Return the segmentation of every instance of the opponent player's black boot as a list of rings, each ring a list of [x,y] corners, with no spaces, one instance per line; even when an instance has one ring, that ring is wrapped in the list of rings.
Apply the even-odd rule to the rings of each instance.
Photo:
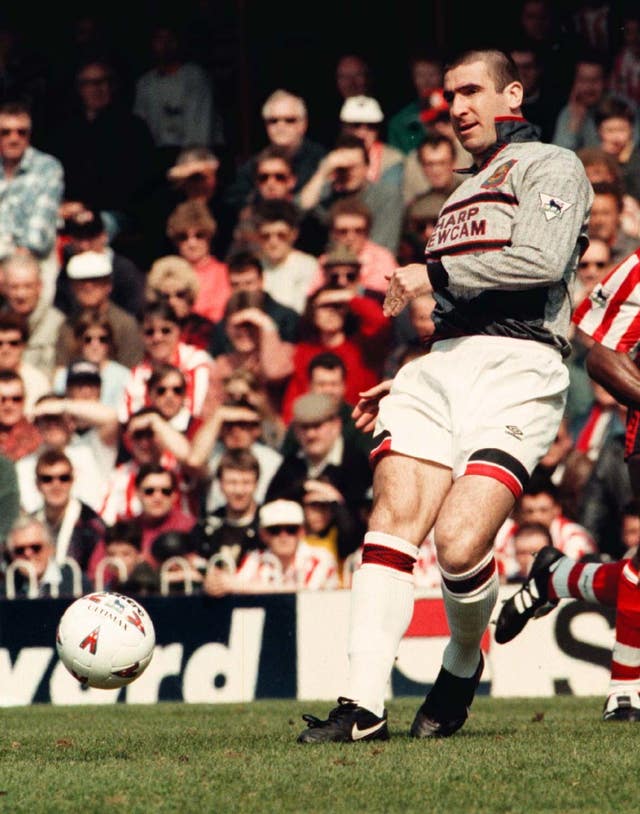
[[[495,640],[499,643],[506,643],[510,641],[521,632],[529,620],[534,617],[538,618],[547,614],[558,604],[558,600],[548,600],[548,580],[556,562],[564,556],[558,549],[552,546],[544,546],[537,553],[526,581],[518,591],[508,600],[504,604],[497,619],[495,631]]]
[[[613,693],[606,700],[603,711],[603,721],[617,721],[640,722],[640,694],[636,691],[631,691],[627,693]]]
[[[411,736],[418,738],[447,737],[453,734],[464,725],[484,668],[484,658],[480,653],[480,662],[474,675],[468,678],[455,676],[442,667],[434,684],[416,715],[410,730]]]
[[[389,740],[386,710],[381,718],[347,698],[338,697],[338,706],[330,711],[327,720],[320,719],[312,715],[306,714],[302,716],[308,727],[297,738],[298,743],[347,742],[382,740]]]

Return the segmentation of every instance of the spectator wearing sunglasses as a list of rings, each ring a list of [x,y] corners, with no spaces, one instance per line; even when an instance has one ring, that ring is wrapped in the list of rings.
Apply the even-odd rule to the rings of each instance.
[[[76,314],[82,310],[91,309],[108,319],[113,333],[115,356],[115,360],[130,369],[142,359],[143,351],[138,322],[132,315],[113,302],[111,298],[113,287],[113,268],[109,256],[103,252],[85,251],[72,256],[67,265],[67,274],[69,278]],[[60,329],[56,350],[56,366],[67,366],[73,359],[75,341],[73,329],[69,323],[65,323]]]
[[[31,255],[37,259],[41,266],[43,282],[43,300],[48,307],[52,303],[59,266],[56,250],[57,224],[57,212],[62,198],[64,185],[64,174],[62,165],[58,159],[31,146],[32,119],[29,107],[21,102],[5,102],[0,105],[0,182],[3,192],[0,202],[0,261],[16,252]]]
[[[132,260],[112,248],[103,215],[99,210],[77,205],[83,207],[73,211],[65,217],[60,237],[62,245],[63,266],[56,280],[55,306],[69,317],[75,316],[79,308],[66,267],[71,257],[84,252],[94,252],[105,255],[111,264],[111,280],[112,288],[109,297],[113,303],[134,317],[138,317],[142,309],[144,298],[144,275]]]
[[[295,592],[299,590],[317,590],[338,588],[337,563],[326,548],[310,545],[305,541],[304,513],[300,503],[288,500],[274,500],[262,506],[259,512],[259,535],[265,547],[265,551],[255,550],[247,553],[235,574],[216,566],[209,569],[205,578],[204,589],[206,593],[218,597],[231,593]]]
[[[42,437],[36,425],[25,415],[25,388],[21,377],[17,372],[9,370],[0,371],[0,453],[15,462],[28,455],[38,448],[42,441]]]
[[[74,582],[71,567],[66,563],[59,565],[56,561],[55,544],[45,523],[31,516],[22,513],[16,520],[8,534],[6,545],[6,557],[10,564],[15,562],[19,563],[14,572],[15,598],[68,597],[74,596]],[[84,594],[92,588],[88,579],[82,578],[81,589]],[[6,582],[0,582],[0,596],[6,597],[8,586]],[[30,587],[33,580],[33,594]]]
[[[387,289],[388,277],[397,268],[397,259],[391,251],[371,239],[372,213],[368,206],[356,196],[339,199],[332,206],[329,212],[329,247],[336,249],[342,247],[355,255],[360,264],[359,281],[364,294],[369,294],[381,302]],[[322,268],[326,266],[327,251],[319,257],[320,268],[311,284],[310,293],[314,292],[327,281]]]
[[[178,205],[168,218],[166,231],[179,256],[187,261],[196,274],[199,286],[192,307],[193,312],[201,315],[214,322],[221,319],[226,302],[231,292],[226,264],[213,255],[211,249],[217,226],[205,203],[198,200],[190,200]]]
[[[260,247],[258,254],[263,266],[264,290],[280,303],[301,314],[304,309],[309,288],[318,268],[318,259],[314,256],[295,248],[299,232],[298,227],[302,213],[297,205],[289,201],[281,200],[263,201],[256,209],[257,238]]]
[[[37,459],[35,471],[35,485],[42,498],[42,507],[34,513],[34,517],[45,525],[54,544],[56,560],[61,566],[65,558],[70,557],[76,560],[81,569],[91,580],[94,576],[96,565],[104,555],[105,524],[97,513],[89,506],[73,495],[74,474],[72,462],[64,452],[54,449],[48,449],[41,453]]]
[[[189,443],[184,434],[172,427],[161,415],[157,409],[149,406],[142,408],[130,417],[123,430],[122,437],[121,463],[117,464],[106,484],[106,495],[99,512],[104,521],[109,525],[113,524],[117,518],[138,516],[142,509],[136,490],[135,481],[140,469],[146,464],[157,464],[176,473],[180,487],[177,497],[184,511],[189,511],[190,499],[182,467],[190,452]]]
[[[45,374],[37,367],[23,360],[23,353],[28,341],[29,332],[26,320],[18,314],[9,312],[0,312],[0,370],[8,370],[16,372],[21,376],[25,389],[25,407],[28,412],[37,399],[50,390],[50,384]]]
[[[200,420],[193,416],[185,404],[187,386],[184,374],[175,366],[168,364],[159,364],[154,367],[147,384],[149,402],[172,427],[182,433],[190,440],[201,424]]]
[[[141,554],[153,566],[159,565],[151,551],[153,542],[159,535],[169,531],[190,532],[195,524],[195,517],[180,508],[178,483],[175,473],[159,464],[148,464],[141,467],[135,479],[136,494],[142,509],[137,517],[142,530]]]
[[[260,250],[256,209],[263,201],[293,201],[297,182],[293,165],[286,148],[270,145],[257,154],[254,186],[247,203],[239,212],[233,233],[233,242],[228,254],[244,251],[256,252]],[[298,236],[294,247],[300,250],[316,256],[322,253],[326,242],[326,227],[311,215],[300,214],[298,225]]]
[[[54,392],[62,397],[67,391],[68,372],[78,363],[86,363],[97,368],[99,376],[99,399],[106,406],[116,409],[122,400],[125,387],[129,379],[130,369],[115,360],[116,350],[113,329],[108,317],[92,309],[87,309],[80,312],[71,324],[71,328],[74,342],[71,349],[72,363],[67,367],[58,367],[54,376],[53,387]]]
[[[295,179],[294,191],[296,194],[313,175],[326,152],[324,146],[307,138],[308,118],[306,104],[303,98],[282,89],[276,89],[265,101],[262,108],[262,116],[269,145],[281,147],[290,159]],[[225,196],[229,205],[238,211],[250,200],[255,181],[257,156],[254,155],[240,166],[233,181],[230,185]]]
[[[36,488],[36,466],[39,455],[46,450],[51,449],[63,452],[71,460],[76,476],[73,486],[73,495],[98,512],[104,498],[105,482],[105,469],[90,444],[78,443],[74,435],[77,425],[73,413],[84,415],[91,414],[90,407],[83,410],[79,402],[73,402],[79,405],[77,409],[73,409],[71,400],[61,399],[51,392],[39,399],[32,411],[32,418],[41,438],[41,445],[30,454],[22,457],[16,464],[20,493],[21,506],[24,511],[31,512],[35,511],[42,506],[42,496]],[[105,420],[110,420],[112,434],[116,432],[115,411],[95,401],[95,413],[101,417],[106,414]]]
[[[166,302],[172,307],[181,322],[181,341],[207,351],[212,343],[212,336],[215,331],[215,323],[201,314],[194,312],[193,307],[200,288],[200,284],[196,273],[187,260],[177,255],[166,255],[156,260],[151,267],[147,279],[145,294],[146,301],[152,303],[161,301]]]
[[[329,351],[339,356],[346,365],[347,374],[344,399],[351,405],[355,405],[359,398],[359,393],[375,385],[380,379],[391,337],[391,322],[383,313],[381,304],[371,297],[361,295],[357,286],[357,280],[350,282],[343,273],[338,284],[328,284],[318,289],[309,299],[301,322],[300,339],[295,348],[293,360],[294,371],[289,380],[282,403],[282,414],[286,423],[290,423],[294,401],[308,390],[309,384],[307,371],[311,359],[319,353]]]
[[[210,413],[222,399],[222,387],[215,373],[215,361],[206,351],[181,341],[181,321],[172,307],[166,302],[161,301],[156,303],[148,303],[145,307],[142,319],[142,335],[145,352],[143,360],[132,369],[118,412],[121,423],[125,423],[132,414],[149,403],[148,394],[148,380],[157,364],[170,364],[178,368],[185,376],[186,384],[185,405],[192,415],[203,416]]]

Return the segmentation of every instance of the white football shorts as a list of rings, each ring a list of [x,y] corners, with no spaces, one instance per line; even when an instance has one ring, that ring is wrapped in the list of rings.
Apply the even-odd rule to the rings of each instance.
[[[476,335],[437,341],[425,355],[405,364],[396,375],[390,393],[381,400],[374,436],[375,447],[370,456],[373,464],[380,455],[392,451],[450,467],[454,479],[465,474],[485,475],[500,480],[518,497],[533,469],[548,450],[556,435],[564,410],[569,379],[568,371],[557,349],[535,341],[493,336]]]

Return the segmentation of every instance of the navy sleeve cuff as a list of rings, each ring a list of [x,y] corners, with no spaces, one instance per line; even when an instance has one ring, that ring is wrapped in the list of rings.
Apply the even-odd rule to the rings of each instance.
[[[435,291],[448,287],[449,276],[443,264],[438,260],[427,260],[427,273],[433,289]]]

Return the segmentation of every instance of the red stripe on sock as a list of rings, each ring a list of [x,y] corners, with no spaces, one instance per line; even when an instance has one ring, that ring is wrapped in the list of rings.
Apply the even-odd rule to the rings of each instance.
[[[469,462],[465,468],[464,475],[477,475],[490,477],[500,482],[508,488],[517,499],[523,491],[523,486],[515,476],[504,468],[484,462]]]
[[[450,592],[458,595],[467,594],[480,588],[492,578],[496,567],[495,558],[492,557],[488,563],[476,574],[464,580],[452,580],[442,576],[443,581],[447,588]]]
[[[640,679],[640,668],[636,667],[631,667],[620,664],[614,660],[612,660],[611,667],[611,680],[617,680],[635,681]]]
[[[585,565],[584,563],[578,563],[572,567],[569,573],[567,583],[570,596],[580,599],[584,599],[584,597],[579,589],[578,585],[580,577],[584,569]]]
[[[381,545],[366,543],[364,546],[362,564],[373,564],[380,565],[410,574],[412,574],[415,560],[412,556],[391,548]]]

